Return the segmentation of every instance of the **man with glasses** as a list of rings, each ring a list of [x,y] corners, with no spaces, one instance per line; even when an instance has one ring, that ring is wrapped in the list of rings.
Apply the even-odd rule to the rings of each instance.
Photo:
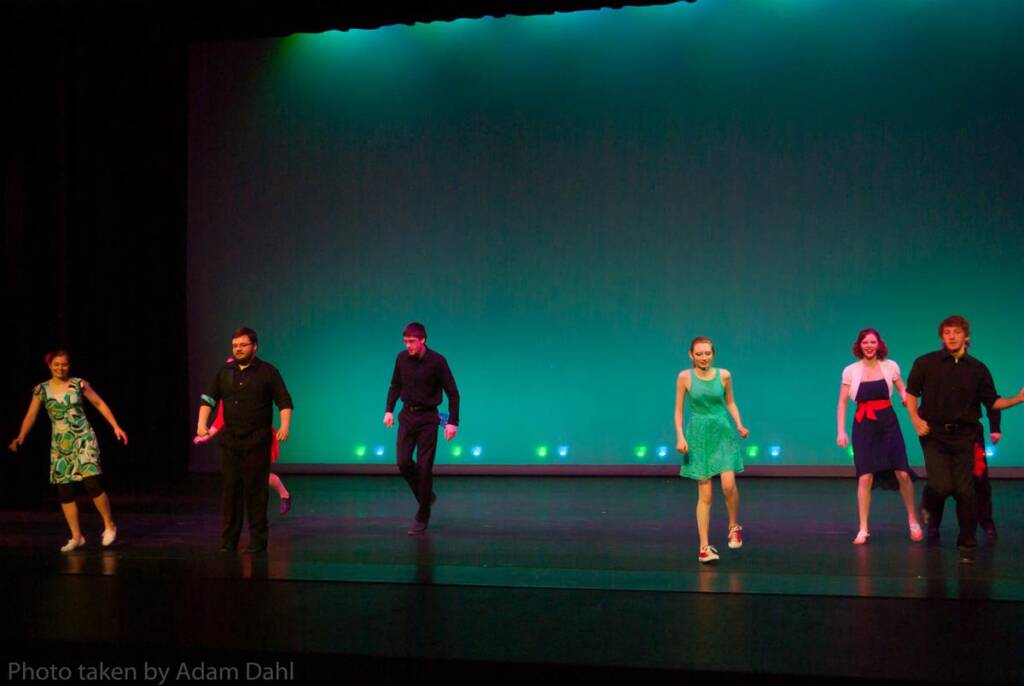
[[[267,503],[272,440],[275,436],[273,425],[273,404],[280,410],[280,427],[276,432],[276,438],[283,443],[288,438],[293,406],[291,397],[278,370],[272,365],[256,357],[258,339],[255,331],[244,327],[233,332],[231,342],[232,360],[222,366],[202,397],[198,416],[197,437],[208,436],[210,415],[222,400],[224,425],[218,433],[222,462],[224,486],[223,491],[224,523],[221,552],[236,551],[246,509],[249,517],[250,541],[247,552],[256,553],[266,551],[268,536]]]

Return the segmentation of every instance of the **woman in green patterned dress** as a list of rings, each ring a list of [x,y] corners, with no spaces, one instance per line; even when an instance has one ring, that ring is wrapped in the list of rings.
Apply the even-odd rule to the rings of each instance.
[[[679,373],[676,386],[675,425],[677,436],[677,451],[684,455],[680,475],[698,481],[698,498],[696,514],[700,543],[699,562],[706,563],[719,559],[718,552],[709,542],[709,526],[712,497],[712,477],[719,474],[729,516],[728,546],[733,549],[742,547],[742,526],[738,523],[739,495],[734,475],[744,469],[736,433],[745,439],[750,433],[743,425],[733,396],[732,377],[728,370],[712,367],[714,348],[710,337],[697,337],[691,342],[689,354],[693,368]],[[686,395],[690,397],[691,409],[685,435],[683,431],[683,414]],[[735,424],[735,431],[729,422],[730,414]]]
[[[95,434],[85,415],[82,398],[88,399],[111,425],[118,440],[127,444],[127,436],[118,424],[111,410],[85,380],[70,376],[69,354],[62,350],[46,355],[45,360],[53,378],[36,386],[19,434],[8,446],[11,451],[17,452],[37,418],[40,407],[44,405],[52,424],[50,483],[57,485],[60,502],[71,533],[69,541],[61,548],[61,552],[68,552],[85,545],[85,539],[81,532],[74,485],[80,482],[93,501],[103,520],[102,544],[107,547],[115,541],[117,530],[112,518],[109,499],[100,482],[99,450]]]

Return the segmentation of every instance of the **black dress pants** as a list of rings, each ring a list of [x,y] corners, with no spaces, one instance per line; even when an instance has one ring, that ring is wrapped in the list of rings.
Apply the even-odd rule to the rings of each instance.
[[[267,510],[269,493],[270,443],[262,441],[255,444],[226,444],[222,442],[220,446],[223,474],[223,526],[222,541],[224,545],[233,548],[237,546],[246,509],[248,513],[250,532],[250,546],[266,548],[268,537],[268,525]]]
[[[417,500],[419,505],[416,516],[417,522],[428,522],[430,517],[432,496],[432,470],[435,458],[439,423],[438,412],[429,410],[417,412],[404,408],[399,416],[399,423],[396,454],[398,467]],[[415,450],[417,460],[412,459]]]
[[[920,438],[928,476],[928,486],[922,495],[922,508],[929,514],[942,511],[946,498],[952,496],[955,500],[959,528],[958,545],[962,547],[972,547],[976,546],[977,508],[973,477],[975,427],[961,426],[951,431],[944,431],[941,426],[933,426],[928,435]],[[927,526],[932,524],[928,516]]]
[[[973,480],[975,490],[978,523],[986,530],[995,528],[993,515],[991,483],[987,467],[981,476],[974,475]],[[933,505],[941,508],[936,511],[929,511],[927,524],[929,528],[939,529],[942,521],[944,512],[944,502]],[[935,503],[935,499],[931,494],[930,487],[926,486],[922,496],[922,507],[925,502]]]

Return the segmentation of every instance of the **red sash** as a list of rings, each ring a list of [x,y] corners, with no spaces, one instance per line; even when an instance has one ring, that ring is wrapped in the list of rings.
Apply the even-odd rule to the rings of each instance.
[[[870,420],[877,421],[876,411],[892,407],[890,399],[878,399],[858,402],[855,417],[856,422],[860,423],[865,416]]]

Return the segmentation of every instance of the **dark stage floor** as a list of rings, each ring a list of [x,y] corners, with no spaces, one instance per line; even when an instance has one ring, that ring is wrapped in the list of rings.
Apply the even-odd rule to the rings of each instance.
[[[68,538],[56,505],[0,513],[0,564],[9,608],[2,628],[6,674],[13,683],[39,665],[134,667],[141,682],[145,665],[172,668],[165,683],[186,683],[181,667],[219,666],[244,682],[248,664],[291,666],[292,671],[262,672],[272,682],[320,681],[328,668],[351,683],[374,682],[384,673],[441,679],[624,674],[638,681],[676,680],[685,672],[732,681],[883,679],[912,682],[1021,683],[1024,679],[1024,556],[1024,482],[994,481],[998,541],[980,538],[977,565],[959,565],[952,501],[939,545],[910,542],[897,493],[876,491],[870,545],[852,546],[856,528],[855,482],[836,479],[740,479],[746,546],[737,552],[726,548],[724,503],[717,489],[712,526],[721,562],[699,565],[694,518],[695,486],[676,478],[452,477],[437,479],[438,502],[428,536],[406,536],[415,503],[398,477],[285,476],[295,507],[285,518],[273,514],[270,549],[265,555],[219,554],[219,479],[195,475],[173,493],[128,496],[112,493],[120,540],[109,550],[99,547],[100,520],[89,505],[83,506],[87,548],[67,555],[57,549]]]

